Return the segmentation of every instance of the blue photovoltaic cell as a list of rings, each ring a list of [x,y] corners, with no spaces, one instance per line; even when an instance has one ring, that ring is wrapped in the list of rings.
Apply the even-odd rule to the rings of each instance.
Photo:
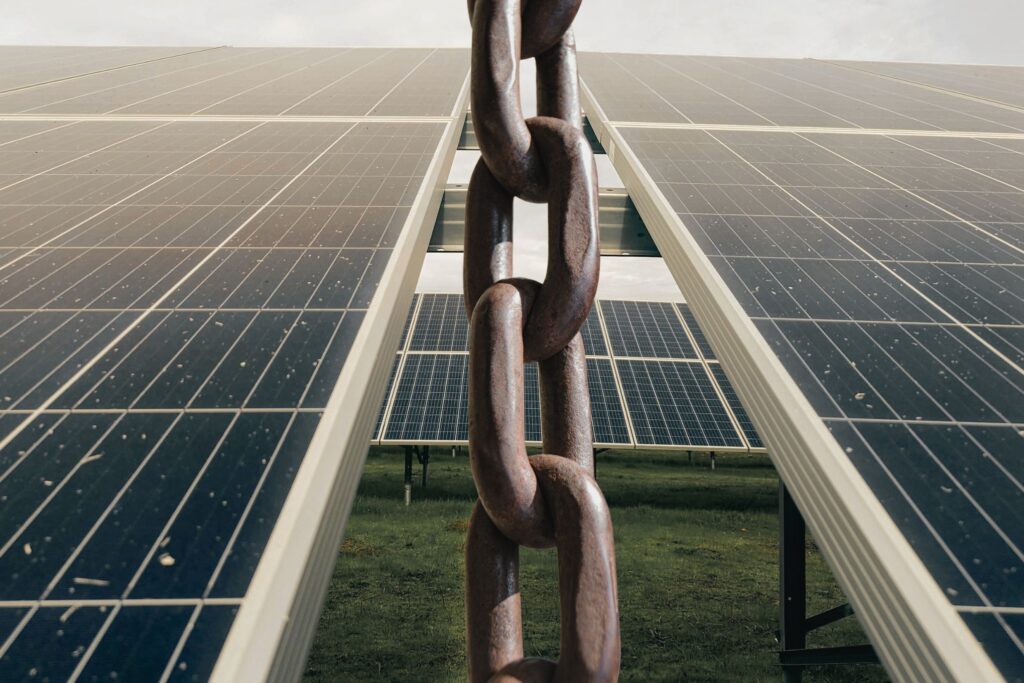
[[[69,678],[111,614],[111,607],[84,606],[74,609],[63,607],[43,607],[23,615],[18,636],[0,657],[0,668],[11,681],[34,680],[65,681]]]
[[[726,399],[727,403],[737,420],[750,448],[755,449],[763,448],[764,446],[738,396],[729,381],[724,371],[719,364],[708,364],[713,377]]]
[[[1024,114],[1013,108],[916,85],[885,78],[877,67],[855,68],[821,60],[801,59],[769,59],[703,56],[580,53],[580,73],[610,121],[635,122],[884,129],[1019,132],[1024,129]],[[1019,101],[1019,76],[1016,81],[997,76],[1000,101],[1005,101],[1009,91]],[[978,79],[960,75],[958,81],[971,83],[972,92]],[[910,79],[933,83],[936,79],[918,76]],[[902,70],[910,66],[891,65]],[[936,71],[945,67],[930,65]]]
[[[597,308],[598,305],[596,301],[584,323],[580,331],[584,345],[585,352],[587,356],[607,356],[609,352],[600,324]]]
[[[619,357],[696,359],[697,355],[675,310],[673,304],[657,302],[602,301],[600,303],[613,354]]]
[[[461,441],[467,440],[467,370],[468,356],[461,354],[410,354],[405,355],[403,372],[396,387],[387,428],[382,437],[386,440]]]
[[[438,352],[453,351],[468,352],[468,320],[464,308],[462,296],[457,294],[424,294],[409,347],[410,351],[434,351]]]
[[[468,354],[406,353],[400,380],[396,386],[389,419],[381,440],[404,443],[425,442],[448,443],[465,443],[468,439]],[[525,406],[525,435],[527,441],[536,442],[541,439],[539,383],[536,363],[526,364],[524,376]]]
[[[693,338],[700,353],[705,360],[716,360],[714,352],[698,324],[688,304],[681,303],[676,305],[677,309],[684,320],[687,328]]]
[[[719,445],[724,447],[743,448],[742,443],[721,401],[715,391],[710,377],[702,364],[693,362],[617,360],[616,365],[620,375],[628,409],[638,445],[662,446],[667,445],[706,447]]]
[[[611,361],[603,358],[587,358],[587,374],[589,389],[593,430],[593,439],[595,444],[630,444],[631,440],[619,391],[616,386]]]
[[[83,121],[31,129],[14,122],[0,123],[0,173],[21,181],[0,189],[0,575],[0,669],[13,680],[82,680],[208,680],[331,394],[441,140],[446,124],[416,116],[449,116],[466,72],[466,52],[438,50],[265,50],[233,47],[140,64],[0,96],[0,110],[189,114],[205,107],[222,114],[273,115],[332,108],[331,113],[409,115],[406,122],[222,121]],[[355,69],[359,75],[343,84],[337,70]],[[93,601],[69,609],[70,600]]]

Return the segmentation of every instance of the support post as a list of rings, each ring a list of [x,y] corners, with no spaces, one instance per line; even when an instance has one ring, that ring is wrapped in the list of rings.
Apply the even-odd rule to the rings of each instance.
[[[405,506],[411,505],[412,497],[412,470],[413,446],[404,446],[405,457],[404,480],[404,490]]]
[[[779,569],[780,591],[780,625],[777,636],[780,647],[779,657],[784,683],[800,683],[805,667],[826,665],[876,663],[879,659],[870,644],[864,644],[829,647],[807,648],[807,636],[809,632],[853,615],[854,611],[849,604],[841,605],[807,618],[806,610],[806,525],[800,512],[784,484],[779,482]]]
[[[693,454],[692,450],[688,450],[687,452],[688,460],[688,464],[692,466],[693,462]]]
[[[804,650],[806,646],[806,576],[805,523],[796,505],[784,484],[780,482],[779,508],[780,550],[779,572],[780,588],[780,654],[795,650]],[[801,683],[803,667],[783,665],[783,683]]]
[[[712,451],[710,454],[710,467],[713,472],[716,468],[716,456],[715,452]]]
[[[421,487],[425,489],[428,481],[428,469],[430,457],[429,446],[424,446],[417,450],[417,456],[422,468],[422,478]]]

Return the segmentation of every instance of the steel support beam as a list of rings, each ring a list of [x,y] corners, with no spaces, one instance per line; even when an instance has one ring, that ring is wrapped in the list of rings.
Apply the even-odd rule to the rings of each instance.
[[[604,188],[599,191],[599,230],[601,245],[601,254],[605,256],[661,256],[656,246],[627,192],[619,188]],[[463,248],[467,186],[462,184],[453,184],[446,187],[428,248],[429,252],[461,252]]]

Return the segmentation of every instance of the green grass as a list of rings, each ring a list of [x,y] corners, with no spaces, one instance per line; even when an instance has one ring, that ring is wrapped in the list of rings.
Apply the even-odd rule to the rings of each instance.
[[[773,633],[777,626],[777,477],[766,457],[719,456],[717,471],[709,470],[706,456],[689,465],[677,455],[609,451],[598,456],[598,478],[609,503],[614,521],[622,634],[622,677],[623,682],[718,681],[780,681]],[[412,507],[403,506],[403,457],[397,449],[371,449],[307,668],[306,681],[464,681],[463,546],[466,524],[475,496],[467,459],[435,448],[427,490],[416,485]],[[557,573],[554,551],[522,551],[523,612],[527,655],[556,658],[558,645]],[[808,598],[810,614],[845,601],[818,552],[808,540]],[[808,670],[804,681],[882,681],[886,677],[878,665]],[[851,644],[866,640],[853,618],[811,634],[811,646]]]

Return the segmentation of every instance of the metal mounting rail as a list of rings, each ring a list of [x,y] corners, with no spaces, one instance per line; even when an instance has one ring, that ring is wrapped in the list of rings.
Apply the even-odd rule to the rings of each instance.
[[[599,192],[599,215],[600,253],[604,256],[642,256],[658,257],[660,253],[626,190],[619,188],[601,188]],[[464,184],[451,184],[446,187],[428,247],[429,252],[463,252],[466,200],[468,186]]]

